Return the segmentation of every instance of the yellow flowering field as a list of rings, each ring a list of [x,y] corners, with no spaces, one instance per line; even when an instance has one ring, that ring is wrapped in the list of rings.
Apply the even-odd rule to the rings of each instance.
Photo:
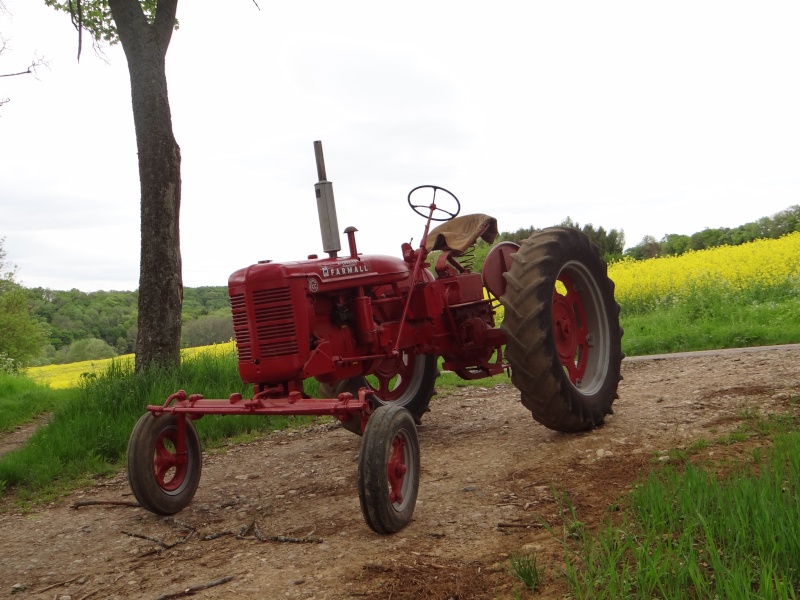
[[[105,370],[112,361],[116,361],[132,363],[134,355],[130,354],[110,359],[91,360],[64,364],[57,364],[35,367],[29,367],[25,374],[37,383],[46,384],[53,388],[61,389],[78,386],[82,375],[99,373]]]
[[[37,383],[47,384],[52,388],[60,389],[78,386],[82,375],[86,373],[95,374],[103,372],[113,361],[121,362],[132,365],[134,360],[134,354],[129,354],[110,359],[93,360],[64,364],[57,364],[38,367],[31,367],[26,370],[26,374]],[[207,346],[181,349],[182,357],[191,357],[201,353],[215,352],[222,354],[234,352],[234,341]]]
[[[650,259],[642,261],[624,260],[609,266],[609,276],[616,284],[616,299],[624,309],[636,312],[646,311],[662,304],[670,304],[695,294],[704,294],[711,291],[723,294],[739,295],[766,292],[783,288],[789,289],[796,288],[800,279],[800,231],[777,239],[764,239],[737,246],[725,246],[686,253],[682,255]]]

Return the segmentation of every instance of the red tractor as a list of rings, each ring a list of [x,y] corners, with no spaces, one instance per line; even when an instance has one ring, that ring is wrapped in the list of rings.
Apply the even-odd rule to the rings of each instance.
[[[315,185],[325,257],[285,263],[263,261],[232,273],[228,283],[241,379],[255,388],[251,399],[234,393],[227,399],[209,399],[179,391],[160,406],[149,406],[131,434],[126,458],[132,492],[143,507],[157,514],[174,514],[190,504],[201,477],[201,449],[193,421],[206,414],[331,415],[352,432],[362,435],[357,487],[365,522],[377,533],[395,533],[410,521],[416,502],[420,469],[420,454],[416,426],[429,406],[442,358],[442,367],[468,380],[509,372],[533,418],[549,428],[566,432],[584,431],[602,423],[617,396],[622,356],[618,306],[604,261],[588,238],[575,228],[550,228],[537,232],[520,244],[501,242],[489,252],[480,273],[471,271],[471,249],[480,238],[492,244],[498,233],[495,219],[483,214],[461,216],[459,199],[443,188],[425,184],[409,192],[408,205],[427,221],[419,248],[404,242],[400,258],[358,253],[354,227],[345,228],[350,252],[342,256],[331,183],[326,178],[321,142],[314,142],[319,182]],[[304,390],[304,379],[317,378],[324,399],[311,398]],[[504,307],[503,325],[495,326],[495,308]]]

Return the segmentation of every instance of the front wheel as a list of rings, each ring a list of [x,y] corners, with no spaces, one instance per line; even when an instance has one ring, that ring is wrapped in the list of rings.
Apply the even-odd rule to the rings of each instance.
[[[622,330],[619,323],[619,307],[614,298],[614,285],[607,275],[607,267],[594,244],[579,230],[572,228],[550,228],[538,232],[523,242],[512,258],[511,268],[505,275],[507,282],[506,290],[501,299],[505,312],[502,328],[507,338],[506,355],[512,367],[512,381],[521,393],[521,400],[537,421],[552,429],[567,432],[587,430],[603,423],[605,415],[612,413],[612,403],[616,399],[622,359],[621,342]]]
[[[192,501],[200,480],[202,465],[201,447],[195,427],[189,418],[168,413],[156,416],[148,412],[139,419],[130,436],[127,453],[127,466],[129,483],[134,495],[143,508],[160,515],[172,515],[183,509]],[[184,420],[185,453],[179,452],[179,418]]]
[[[407,525],[412,517],[417,498],[420,470],[420,454],[418,438],[413,418],[407,410],[397,405],[387,405],[377,408],[371,415],[367,423],[361,445],[358,470],[359,501],[365,521],[372,530],[380,534],[395,533]]]

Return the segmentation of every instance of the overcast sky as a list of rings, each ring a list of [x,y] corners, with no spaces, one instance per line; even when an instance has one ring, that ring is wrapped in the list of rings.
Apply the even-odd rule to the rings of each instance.
[[[482,212],[496,216],[501,230],[554,225],[568,216],[580,223],[624,230],[628,246],[636,245],[644,235],[690,234],[708,227],[735,227],[800,203],[800,2],[533,2],[408,1],[402,3],[259,0],[260,11],[248,0],[185,0],[178,7],[180,29],[174,33],[166,60],[174,129],[183,156],[181,228],[185,286],[225,285],[230,272],[261,259],[297,260],[322,251],[313,186],[316,181],[313,140],[323,140],[328,177],[333,182],[340,228],[357,226],[359,252],[398,255],[401,242],[420,239],[424,223],[406,205],[407,191],[420,184],[438,184],[457,194],[465,213]],[[120,47],[106,49],[106,63],[95,55],[85,38],[81,63],[76,62],[77,38],[68,16],[45,7],[42,0],[4,0],[10,14],[0,15],[0,31],[11,47],[0,58],[0,74],[21,70],[38,54],[50,62],[33,77],[0,78],[0,98],[11,98],[0,110],[0,235],[24,285],[60,289],[135,289],[138,285],[139,231],[139,184],[127,65]]]

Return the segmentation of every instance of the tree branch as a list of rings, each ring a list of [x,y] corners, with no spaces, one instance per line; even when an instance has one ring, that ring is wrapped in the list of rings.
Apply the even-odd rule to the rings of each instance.
[[[76,16],[75,7],[73,7],[73,1],[69,0],[68,5],[72,23],[78,32],[79,38],[77,58],[78,62],[79,62],[82,51],[82,42],[83,20],[83,12],[81,2],[81,0],[77,0],[77,19]]]
[[[174,29],[176,17],[178,0],[158,0],[153,27],[159,40],[163,55],[166,55],[167,49],[171,40],[172,33]]]
[[[22,75],[29,74],[33,74],[33,72],[29,66],[27,70],[15,73],[1,74],[0,73],[0,77],[9,77]]]
[[[27,68],[26,70],[14,73],[0,74],[0,77],[10,77],[24,75],[29,74],[36,75],[36,68],[40,66],[47,66],[47,62],[42,59],[38,59],[32,62]]]
[[[204,590],[224,584],[234,579],[234,576],[227,576],[217,580],[201,585],[192,586],[178,592],[166,594],[158,597],[156,600],[168,600],[192,595],[198,591]]]
[[[124,51],[129,62],[135,60],[143,54],[143,50],[148,39],[147,32],[151,29],[139,0],[108,0],[108,4]]]

